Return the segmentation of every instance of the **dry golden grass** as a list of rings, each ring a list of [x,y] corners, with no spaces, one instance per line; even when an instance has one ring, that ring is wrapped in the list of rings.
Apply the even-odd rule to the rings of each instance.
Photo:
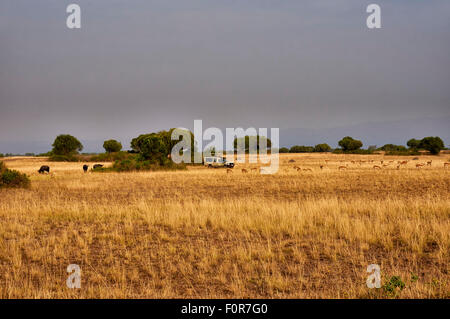
[[[0,298],[6,298],[320,298],[386,298],[383,289],[367,289],[367,265],[375,263],[381,266],[383,282],[395,274],[401,276],[407,287],[397,296],[404,298],[449,298],[450,188],[450,168],[444,169],[445,157],[420,157],[397,170],[397,161],[406,159],[375,156],[307,154],[303,155],[280,155],[281,169],[276,175],[262,175],[250,169],[257,164],[240,164],[228,175],[225,169],[190,167],[187,171],[131,173],[82,173],[82,163],[50,163],[38,158],[6,159],[6,165],[31,175],[32,188],[28,190],[0,190]],[[66,288],[67,269],[68,264],[79,264],[82,270],[82,289]],[[36,169],[45,164],[51,165],[51,175],[38,175]],[[383,159],[385,164],[392,160],[396,161],[378,171],[373,169]],[[415,163],[425,163],[432,158],[432,167],[415,168]],[[411,274],[418,275],[418,281],[411,282]],[[337,167],[346,165],[348,170],[339,171]],[[241,168],[245,168],[250,172],[243,174]]]

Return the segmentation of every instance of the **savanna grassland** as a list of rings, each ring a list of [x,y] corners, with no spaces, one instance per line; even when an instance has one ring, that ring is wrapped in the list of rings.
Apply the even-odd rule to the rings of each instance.
[[[0,189],[0,298],[395,298],[449,298],[450,190],[450,168],[444,168],[443,162],[449,161],[449,155],[422,157],[417,161],[407,157],[392,157],[380,155],[280,154],[280,171],[273,175],[263,175],[251,170],[257,164],[238,164],[230,174],[224,169],[189,167],[184,171],[117,173],[82,173],[82,163],[48,163],[45,158],[10,158],[3,160],[8,167],[31,175],[31,189]],[[66,288],[68,264],[79,264],[82,271],[82,289]],[[383,289],[367,289],[368,264],[380,264]],[[387,285],[392,276],[399,276],[405,285],[404,290]],[[45,163],[51,167],[51,175],[39,175],[36,170]],[[433,164],[418,169],[414,165],[429,161]],[[398,160],[410,161],[397,169]],[[372,165],[379,165],[382,169],[374,170]]]

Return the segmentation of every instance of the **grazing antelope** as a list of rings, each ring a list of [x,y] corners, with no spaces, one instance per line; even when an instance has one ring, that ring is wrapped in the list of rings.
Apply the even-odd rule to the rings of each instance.
[[[295,166],[292,168],[297,170],[301,167],[296,166]]]
[[[373,169],[381,169],[381,167],[377,165],[375,165],[374,164]]]
[[[243,172],[241,173],[248,173],[248,171],[249,170],[245,169],[240,170]]]
[[[432,160],[431,160],[427,162],[427,166],[431,166],[432,164]]]
[[[297,170],[297,172],[301,172],[301,168],[299,167],[295,170]]]
[[[226,173],[227,171],[227,174],[234,172],[231,170],[233,169],[227,168]]]
[[[351,163],[354,164],[355,164],[355,161],[352,160]]]
[[[426,165],[422,163],[418,163],[417,165],[416,163],[416,168],[418,168],[418,169]]]
[[[402,161],[398,164],[403,165],[405,165],[409,162],[406,160]]]
[[[252,170],[250,171],[255,171],[255,172],[259,169],[255,167],[250,169]]]
[[[346,170],[347,168],[347,166],[340,166],[339,165],[338,170]]]

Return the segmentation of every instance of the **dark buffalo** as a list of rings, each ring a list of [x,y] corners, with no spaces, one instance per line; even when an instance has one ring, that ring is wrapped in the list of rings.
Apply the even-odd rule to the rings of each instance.
[[[88,170],[89,166],[85,164],[84,166],[83,164],[83,171],[86,173]]]
[[[101,164],[96,164],[93,166],[93,170],[94,169],[102,168],[104,166]]]
[[[43,174],[45,172],[50,173],[50,167],[45,165],[44,166],[40,166],[42,167],[38,170],[38,173]]]

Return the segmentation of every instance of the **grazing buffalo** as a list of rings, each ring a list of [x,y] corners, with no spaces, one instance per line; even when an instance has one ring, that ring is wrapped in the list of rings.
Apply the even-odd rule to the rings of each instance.
[[[93,169],[101,168],[104,166],[101,164],[95,164],[93,167]]]
[[[42,165],[38,171],[39,174],[43,174],[45,172],[50,173],[50,167],[45,165],[43,167]]]
[[[86,173],[88,170],[89,166],[85,164],[84,166],[83,164],[83,171]]]

